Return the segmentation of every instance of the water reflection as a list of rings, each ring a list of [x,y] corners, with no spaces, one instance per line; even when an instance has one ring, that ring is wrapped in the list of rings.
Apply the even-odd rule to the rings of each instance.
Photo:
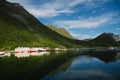
[[[114,61],[116,61],[115,56],[116,58],[117,52],[118,51],[93,51],[85,53],[87,54],[87,55],[95,57],[107,63]]]
[[[64,67],[66,67],[65,71],[64,69],[63,71],[60,67],[59,70],[55,70],[54,73],[48,75],[43,78],[42,80],[120,80],[120,59],[119,61],[120,57],[120,53],[116,51],[92,51],[90,52],[86,52],[81,55],[70,61],[69,60],[69,65]]]

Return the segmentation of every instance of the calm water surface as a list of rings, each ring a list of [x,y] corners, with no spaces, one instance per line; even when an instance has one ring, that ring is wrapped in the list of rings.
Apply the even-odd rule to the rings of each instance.
[[[90,51],[92,52],[87,52],[83,55],[78,56],[71,60],[60,66],[55,70],[49,74],[45,76],[42,80],[120,80],[120,52],[114,51]]]

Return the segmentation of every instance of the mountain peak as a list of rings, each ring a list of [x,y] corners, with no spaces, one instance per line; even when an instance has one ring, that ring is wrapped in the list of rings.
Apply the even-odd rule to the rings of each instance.
[[[64,28],[58,28],[52,25],[46,25],[46,26],[59,34],[68,38],[74,39],[70,33]]]
[[[100,35],[106,35],[111,37],[116,41],[120,41],[120,35],[115,34],[113,33],[109,33],[105,32]]]
[[[105,47],[116,46],[115,38],[114,40],[113,37],[112,37],[107,33],[103,33],[94,39],[92,41],[91,45],[96,46],[101,46]]]

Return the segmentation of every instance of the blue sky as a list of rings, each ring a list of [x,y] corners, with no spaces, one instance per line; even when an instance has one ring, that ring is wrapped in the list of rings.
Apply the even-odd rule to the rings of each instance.
[[[104,32],[108,32],[118,34],[120,34],[120,0],[7,0],[11,2],[15,2],[19,3],[27,10],[32,14],[41,22],[44,24],[50,24],[59,27],[63,27],[67,29],[74,37],[79,39],[94,38]]]

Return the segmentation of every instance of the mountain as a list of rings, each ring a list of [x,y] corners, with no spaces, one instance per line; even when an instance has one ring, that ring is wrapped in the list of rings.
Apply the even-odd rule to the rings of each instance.
[[[46,25],[47,27],[58,33],[63,36],[69,38],[74,39],[76,38],[72,38],[74,37],[64,28],[58,28],[52,25]]]
[[[75,39],[70,35],[68,31],[67,32],[64,28],[60,28],[60,29],[53,26],[52,27],[48,27],[43,24],[39,21],[31,14],[27,11],[18,3],[12,3],[8,2],[5,0],[0,0],[0,50],[6,50],[13,49],[17,47],[22,47],[26,46],[31,47],[53,47],[70,48],[81,47],[86,46],[91,47],[103,47],[116,46],[120,46],[120,40],[118,36],[113,34],[104,33],[94,39],[90,40],[86,40],[84,41]]]
[[[89,40],[89,44],[90,46],[99,47],[108,47],[117,46],[117,42],[116,41],[113,37],[113,36],[110,35],[110,33],[103,33],[97,37],[96,38],[91,40],[90,42]]]
[[[13,48],[20,46],[18,47],[27,46],[31,47],[35,46],[52,47],[78,47],[82,46],[80,44],[76,44],[76,41],[72,40],[74,39],[69,39],[61,35],[50,29],[37,20],[36,18],[23,8],[20,4],[16,3],[12,3],[8,2],[5,0],[0,0],[0,49],[15,49]]]

